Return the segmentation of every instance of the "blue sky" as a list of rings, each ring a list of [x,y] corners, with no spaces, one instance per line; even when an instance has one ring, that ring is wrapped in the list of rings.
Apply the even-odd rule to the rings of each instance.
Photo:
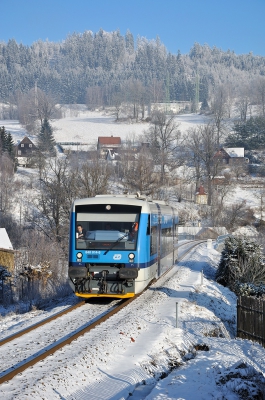
[[[188,53],[194,43],[207,44],[211,47],[215,46],[225,51],[229,49],[238,54],[253,52],[254,55],[265,56],[265,0],[129,0],[0,0],[1,23],[0,28],[0,41],[6,42],[10,39],[14,39],[19,43],[29,45],[38,40],[61,41],[74,32],[81,33],[87,30],[98,32],[100,28],[109,32],[119,29],[123,36],[128,28],[137,40],[138,36],[154,39],[159,36],[161,41],[171,53],[176,54],[179,49],[182,54]]]

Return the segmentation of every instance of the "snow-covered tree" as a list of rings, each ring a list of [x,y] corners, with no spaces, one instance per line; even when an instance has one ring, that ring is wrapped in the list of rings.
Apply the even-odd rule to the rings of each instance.
[[[47,153],[50,155],[55,155],[55,149],[54,147],[56,143],[53,134],[53,130],[51,125],[47,119],[48,118],[44,118],[39,135],[38,136],[38,147],[41,152]]]
[[[220,262],[216,274],[216,278],[217,282],[234,290],[238,287],[239,284],[244,284],[248,283],[259,284],[265,281],[265,261],[261,246],[256,242],[243,237],[244,238],[229,236],[225,241],[224,248],[222,252]]]

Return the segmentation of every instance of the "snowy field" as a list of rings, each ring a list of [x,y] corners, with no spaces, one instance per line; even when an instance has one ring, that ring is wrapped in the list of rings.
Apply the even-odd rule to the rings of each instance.
[[[94,111],[94,112],[89,111],[80,106],[80,109],[74,112],[66,111],[64,113],[65,117],[64,118],[52,121],[52,126],[54,129],[54,136],[57,142],[82,142],[95,147],[99,136],[119,136],[123,142],[128,139],[133,140],[136,136],[144,134],[144,131],[148,129],[149,124],[144,122],[135,123],[131,124],[122,122],[116,123],[114,116],[108,115],[104,113]],[[28,135],[25,130],[21,126],[18,121],[0,120],[0,126],[5,126],[6,130],[11,133],[15,142],[22,139],[27,135],[31,140],[35,140],[34,136]],[[179,129],[184,133],[188,128],[205,123],[205,117],[197,114],[186,114],[177,116],[176,119],[180,124]]]
[[[133,303],[111,318],[106,322],[47,359],[0,386],[0,398],[7,400],[49,399],[80,400],[162,400],[166,399],[207,400],[265,399],[265,351],[261,346],[250,341],[235,338],[236,320],[236,296],[227,289],[214,282],[213,276],[221,254],[202,245],[190,257],[173,268],[169,275],[144,293]],[[20,326],[31,323],[44,311],[36,311],[23,315],[11,315],[1,319],[1,337],[9,335]],[[34,344],[38,339],[37,332],[32,334],[31,340]],[[176,320],[176,303],[178,303],[178,320]],[[204,274],[203,281],[201,273],[202,269]],[[5,352],[5,346],[0,350]]]

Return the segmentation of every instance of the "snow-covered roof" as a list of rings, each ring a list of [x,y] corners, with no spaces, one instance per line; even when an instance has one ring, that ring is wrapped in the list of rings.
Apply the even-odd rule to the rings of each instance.
[[[225,147],[223,148],[230,157],[244,157],[244,150],[243,146],[242,148],[229,148]]]
[[[204,229],[209,229],[215,232],[219,235],[223,235],[228,233],[227,229],[224,227],[209,227],[205,228],[198,226],[179,226],[178,229],[178,234],[180,234],[184,233],[192,235],[196,235],[201,231],[206,230]]]
[[[12,245],[5,228],[0,228],[0,249],[6,249],[13,250],[13,249]]]
[[[250,226],[246,226],[244,227],[240,227],[235,230],[232,234],[235,236],[243,236],[252,237],[256,237],[258,236],[258,232],[257,231],[254,227]]]

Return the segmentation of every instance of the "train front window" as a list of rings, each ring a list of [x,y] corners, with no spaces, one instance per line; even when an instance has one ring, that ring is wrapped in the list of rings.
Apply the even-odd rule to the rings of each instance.
[[[119,250],[133,250],[136,248],[140,213],[102,213],[76,212],[76,249],[85,249],[108,250],[112,249]]]

